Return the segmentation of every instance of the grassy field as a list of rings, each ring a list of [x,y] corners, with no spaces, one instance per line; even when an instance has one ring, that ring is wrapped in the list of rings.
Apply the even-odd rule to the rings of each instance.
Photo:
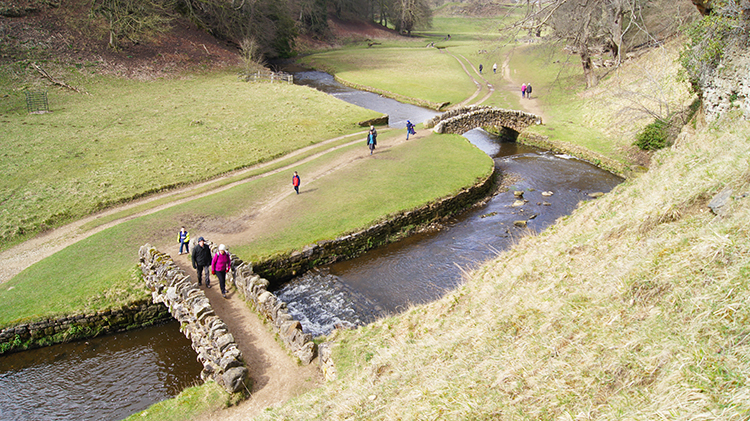
[[[306,56],[302,61],[305,65],[324,69],[349,82],[381,89],[414,98],[422,99],[436,103],[450,102],[455,104],[466,98],[474,89],[474,85],[465,75],[459,64],[451,57],[433,48],[416,47],[412,48],[390,48],[382,46],[378,48],[353,47]]]
[[[178,185],[191,183],[277,157],[296,149],[343,134],[361,130],[356,123],[379,114],[353,106],[311,89],[287,84],[252,84],[239,81],[233,71],[219,74],[193,74],[180,78],[142,82],[106,77],[80,77],[70,82],[84,87],[91,95],[77,94],[53,88],[49,93],[51,114],[31,115],[26,112],[23,95],[1,84],[0,95],[9,95],[0,105],[0,118],[6,138],[15,140],[0,144],[0,156],[8,174],[0,183],[0,200],[3,204],[0,237],[3,248],[38,232],[129,199]]]
[[[74,244],[30,267],[4,285],[0,292],[0,326],[51,316],[97,310],[122,304],[147,295],[133,269],[136,262],[138,247],[144,244],[172,243],[176,221],[214,219],[230,220],[242,214],[252,213],[267,192],[288,184],[288,174],[282,172],[253,180],[230,189],[122,223]],[[271,235],[250,245],[239,244],[231,250],[247,262],[292,249],[299,249],[318,240],[331,238],[366,226],[388,214],[420,206],[436,198],[446,196],[488,174],[492,167],[491,159],[459,136],[432,136],[390,149],[387,159],[361,161],[347,170],[336,172],[313,185],[316,193],[299,195],[298,210],[285,216],[283,225]],[[333,152],[297,168],[303,172],[313,166],[326,166],[338,155],[363,146],[359,143]],[[385,139],[389,135],[386,131],[381,137]],[[378,188],[369,188],[371,182]],[[401,135],[392,131],[391,136]]]

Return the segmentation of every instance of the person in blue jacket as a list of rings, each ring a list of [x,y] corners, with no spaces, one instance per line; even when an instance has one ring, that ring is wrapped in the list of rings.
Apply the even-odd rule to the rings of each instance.
[[[367,144],[370,150],[370,155],[372,155],[376,145],[376,134],[373,133],[373,131],[369,131],[371,132],[368,132],[367,140]]]
[[[408,141],[410,133],[412,135],[416,135],[416,132],[414,128],[415,127],[408,119],[406,123],[407,132],[406,141],[407,139]]]

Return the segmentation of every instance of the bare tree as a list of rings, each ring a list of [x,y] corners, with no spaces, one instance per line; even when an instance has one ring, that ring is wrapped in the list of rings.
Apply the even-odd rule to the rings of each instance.
[[[671,16],[667,13],[659,14],[659,9],[669,3],[684,2],[688,0],[551,0],[544,3],[538,0],[531,0],[526,3],[526,16],[509,27],[503,29],[511,31],[524,29],[539,36],[545,28],[551,29],[552,36],[568,44],[569,48],[579,56],[586,81],[587,87],[595,86],[599,81],[594,69],[592,58],[595,52],[610,51],[616,66],[620,64],[623,56],[630,48],[644,43],[631,42],[638,39],[654,40],[648,30],[646,11],[657,14],[661,20],[680,19],[681,15]]]
[[[172,0],[94,0],[91,9],[91,14],[95,16],[103,16],[107,22],[109,33],[109,47],[113,49],[119,49],[119,40],[124,37],[137,44],[141,37],[168,30],[172,19],[168,13],[173,7]]]

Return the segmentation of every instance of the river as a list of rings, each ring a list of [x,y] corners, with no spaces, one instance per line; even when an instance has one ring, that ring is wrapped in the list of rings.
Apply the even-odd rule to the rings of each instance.
[[[305,331],[316,336],[327,334],[337,326],[350,327],[367,323],[382,315],[397,313],[413,305],[433,301],[461,284],[466,273],[509,247],[515,240],[529,231],[538,232],[553,224],[559,217],[570,214],[582,200],[591,200],[590,193],[606,193],[624,180],[591,164],[568,155],[553,153],[511,142],[505,142],[481,129],[475,129],[463,134],[469,141],[493,158],[499,180],[510,188],[497,194],[485,205],[454,218],[439,231],[419,234],[393,244],[373,250],[358,258],[314,270],[290,281],[275,291],[281,300],[287,303],[291,314],[301,322]],[[295,73],[295,81],[328,92],[354,104],[368,103],[358,95],[370,98],[375,94],[360,92],[340,85],[329,75],[319,72]],[[408,118],[421,123],[435,112],[400,103],[395,127]],[[524,192],[523,196],[528,202],[522,206],[513,207],[515,190]],[[527,229],[513,225],[516,220],[527,220]]]

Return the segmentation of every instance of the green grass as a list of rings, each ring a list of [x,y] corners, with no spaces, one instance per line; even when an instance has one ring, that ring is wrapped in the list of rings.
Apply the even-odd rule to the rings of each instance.
[[[0,183],[0,201],[3,205],[0,239],[5,247],[17,240],[126,200],[174,186],[200,181],[237,168],[242,168],[339,135],[361,130],[355,123],[377,114],[354,106],[309,88],[285,84],[255,84],[240,82],[233,72],[186,75],[180,78],[147,82],[131,81],[107,77],[80,77],[72,83],[84,86],[91,95],[76,94],[57,89],[49,89],[50,114],[30,115],[26,113],[23,95],[7,86],[0,89],[0,95],[9,95],[0,105],[0,118],[6,138],[15,140],[0,144],[0,153],[7,175]]]
[[[238,246],[234,251],[252,261],[280,252],[296,249],[320,240],[333,238],[356,228],[363,228],[386,215],[418,207],[440,197],[448,196],[486,176],[491,168],[491,160],[460,136],[432,135],[374,155],[376,159],[367,159],[359,165],[348,167],[335,177],[328,177],[311,185],[305,185],[303,189],[314,189],[314,194],[303,194],[298,197],[288,197],[283,200],[299,210],[285,217],[284,235],[271,235],[254,240],[252,244]],[[298,167],[303,175],[307,166],[320,164],[316,162]],[[402,136],[398,133],[390,136]],[[286,181],[286,174],[281,177]]]
[[[157,403],[145,410],[134,414],[125,419],[125,421],[179,421],[190,419],[196,414],[200,413],[217,411],[227,406],[231,397],[225,392],[221,386],[210,380],[202,385],[188,388],[182,391],[177,397]]]
[[[288,184],[289,174],[282,172],[239,185],[215,194],[128,221],[102,231],[74,244],[31,266],[0,287],[0,326],[7,326],[18,322],[65,314],[74,314],[118,306],[147,294],[132,270],[137,261],[137,249],[144,244],[172,243],[176,221],[214,219],[230,221],[242,214],[252,213],[269,190]],[[433,135],[417,142],[409,142],[378,154],[377,159],[360,160],[348,169],[338,171],[303,189],[315,189],[298,197],[303,200],[299,212],[291,212],[283,218],[286,224],[271,236],[249,245],[230,245],[232,251],[244,260],[249,261],[291,249],[298,249],[317,240],[333,237],[363,227],[387,214],[415,207],[436,198],[448,195],[488,174],[492,165],[491,159],[459,136]],[[357,144],[335,151],[297,168],[302,173],[311,166],[327,166],[337,155],[356,147],[367,153],[363,145]],[[391,136],[401,135],[392,131]]]
[[[366,86],[374,87],[409,97],[421,99],[436,103],[457,103],[466,98],[474,89],[474,84],[468,79],[458,63],[451,57],[432,48],[349,48],[321,53],[305,57],[303,61],[306,65],[330,71],[346,81]]]
[[[81,231],[87,231],[116,220],[128,217],[178,200],[187,199],[196,195],[207,193],[215,189],[219,188],[254,177],[260,176],[267,172],[279,169],[323,151],[328,148],[342,145],[352,141],[355,135],[360,137],[361,133],[343,137],[343,138],[334,142],[330,142],[313,147],[304,152],[282,159],[275,160],[259,167],[245,171],[241,171],[237,174],[205,183],[201,186],[182,193],[177,193],[158,199],[149,201],[125,210],[118,211],[108,215],[99,217],[92,221],[81,226]],[[388,129],[381,129],[381,132],[386,132]]]

